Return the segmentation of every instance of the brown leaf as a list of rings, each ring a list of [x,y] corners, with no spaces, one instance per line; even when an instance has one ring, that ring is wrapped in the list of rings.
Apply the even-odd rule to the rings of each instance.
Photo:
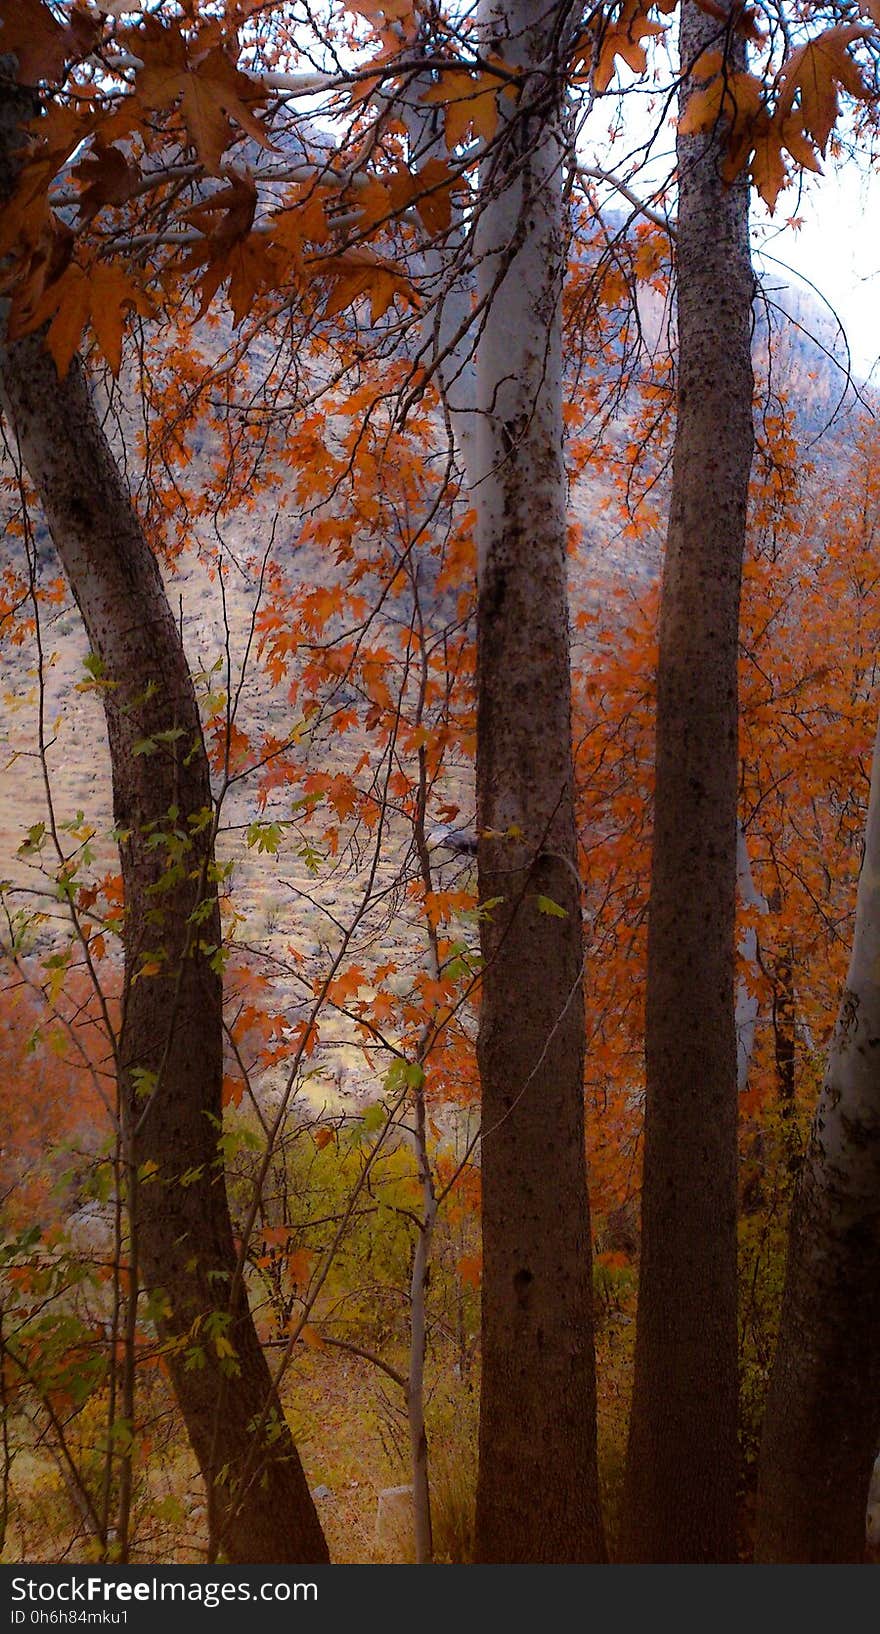
[[[55,81],[60,75],[67,58],[69,41],[67,31],[57,21],[42,0],[0,0],[0,53],[16,55],[19,80],[25,84],[33,85],[42,80]]]
[[[73,174],[83,187],[78,209],[80,218],[85,221],[91,220],[104,205],[120,205],[130,198],[139,180],[139,173],[128,161],[122,151],[114,146],[106,147],[97,142],[95,148],[73,168]]]
[[[214,175],[220,171],[222,156],[232,138],[231,119],[263,147],[272,146],[262,123],[253,116],[248,103],[259,100],[262,91],[238,68],[219,44],[190,61],[187,42],[173,26],[166,27],[151,18],[137,36],[139,52],[145,65],[136,78],[138,102],[148,110],[168,110],[179,101],[189,137],[205,167]]]
[[[452,193],[452,180],[449,165],[445,160],[434,158],[428,160],[420,169],[414,178],[417,190],[413,201],[415,208],[427,231],[432,235],[446,231],[451,223]]]
[[[808,43],[794,51],[783,67],[781,75],[782,86],[776,110],[784,120],[796,109],[801,127],[814,141],[823,154],[840,110],[838,94],[839,88],[857,100],[864,100],[868,93],[860,71],[846,48],[855,40],[864,37],[866,31],[863,25],[852,24],[826,30]]]

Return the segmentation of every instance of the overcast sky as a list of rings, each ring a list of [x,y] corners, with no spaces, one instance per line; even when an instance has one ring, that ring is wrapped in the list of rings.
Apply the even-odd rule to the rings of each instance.
[[[758,221],[758,237],[769,251],[810,280],[835,309],[846,330],[853,361],[854,372],[865,379],[874,368],[874,383],[880,386],[880,204],[880,176],[866,180],[854,162],[829,167],[827,175],[809,181],[798,204],[794,191],[781,195],[776,212],[781,221],[795,211],[805,221],[798,233],[786,228],[778,233],[766,233]]]

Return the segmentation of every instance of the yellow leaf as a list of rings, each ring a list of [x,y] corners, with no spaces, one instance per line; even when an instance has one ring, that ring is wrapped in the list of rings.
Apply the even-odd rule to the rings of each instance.
[[[756,116],[761,109],[762,85],[756,77],[743,72],[725,74],[720,73],[709,83],[691,95],[679,120],[679,129],[685,134],[698,134],[712,131],[722,121],[726,122],[732,135],[736,134],[746,121]]]

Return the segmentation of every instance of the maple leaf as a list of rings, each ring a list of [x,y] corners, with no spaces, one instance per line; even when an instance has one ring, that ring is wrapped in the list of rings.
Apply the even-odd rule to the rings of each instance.
[[[220,169],[222,156],[231,141],[231,119],[264,148],[272,146],[262,123],[254,117],[247,103],[257,100],[262,92],[240,71],[220,44],[190,60],[186,41],[176,29],[164,26],[151,17],[145,28],[136,35],[137,49],[145,64],[136,77],[137,101],[147,110],[167,111],[178,102],[190,139],[206,169],[215,175]]]
[[[61,378],[65,376],[79,344],[86,324],[90,323],[99,347],[115,376],[119,373],[125,314],[132,307],[145,316],[153,316],[154,307],[146,292],[136,285],[119,262],[95,265],[87,271],[72,262],[60,277],[48,286],[29,316],[28,329],[37,328],[51,317],[45,342]]]
[[[68,54],[69,42],[68,32],[56,19],[42,0],[0,0],[0,52],[16,56],[19,80],[25,84],[35,84],[42,80],[55,81],[61,74]]]
[[[433,235],[446,231],[451,223],[452,199],[452,179],[448,163],[438,158],[428,160],[412,178],[417,186],[413,201],[416,210],[427,231]]]
[[[821,167],[815,150],[803,132],[797,117],[785,119],[765,119],[760,127],[755,130],[753,138],[754,149],[750,169],[755,186],[773,214],[779,193],[787,178],[787,169],[783,155],[786,150],[802,168],[821,174]]]
[[[361,219],[360,226],[364,228],[373,227],[389,219],[393,212],[392,198],[389,189],[375,176],[359,176],[354,191],[354,205]]]
[[[839,88],[857,100],[864,100],[868,93],[860,71],[846,48],[855,40],[864,37],[866,31],[863,25],[852,24],[827,30],[794,51],[783,66],[780,77],[781,87],[776,109],[783,119],[792,113],[797,98],[797,114],[803,129],[814,141],[823,155],[840,110],[838,94]]]
[[[499,114],[497,101],[499,82],[494,76],[485,74],[473,75],[466,69],[455,68],[443,71],[437,83],[431,86],[421,99],[424,103],[441,105],[445,111],[445,137],[447,148],[453,149],[465,141],[469,132],[488,143],[495,136]]]
[[[685,134],[704,134],[723,129],[726,134],[726,151],[722,166],[722,174],[726,182],[731,183],[748,163],[755,147],[756,140],[769,121],[763,106],[761,81],[746,72],[720,73],[710,82],[692,93],[679,119],[679,130]]]
[[[105,146],[98,140],[92,151],[73,168],[73,174],[83,187],[78,208],[79,217],[84,221],[90,221],[104,205],[120,205],[130,198],[139,180],[139,173],[128,161],[122,150],[114,146]]]
[[[719,73],[707,84],[692,93],[679,120],[679,130],[685,134],[700,134],[713,131],[719,124],[726,123],[734,140],[762,109],[762,86],[760,80],[745,71],[725,74]]]
[[[344,256],[332,258],[324,265],[335,280],[325,306],[324,316],[329,317],[341,312],[360,298],[368,296],[370,300],[370,317],[373,324],[378,322],[398,295],[409,305],[416,306],[416,299],[410,283],[393,265],[365,251],[356,251]]]
[[[240,1078],[224,1075],[222,1082],[222,1104],[224,1108],[228,1106],[237,1107],[242,1103],[245,1089],[244,1081]]]
[[[309,184],[291,190],[282,206],[270,219],[269,236],[273,245],[279,250],[283,264],[292,268],[301,277],[305,269],[306,245],[325,245],[331,237],[327,208],[330,198],[329,190]]]
[[[183,219],[207,234],[213,246],[221,248],[245,238],[253,225],[256,209],[256,187],[250,172],[230,169],[226,172],[229,183],[183,213]]]
[[[614,75],[616,58],[620,56],[635,73],[642,73],[647,65],[647,54],[641,40],[665,33],[665,26],[649,18],[645,5],[639,0],[624,0],[619,13],[613,22],[606,22],[600,26],[598,56],[595,69],[594,86],[598,94],[605,93]]]
[[[785,153],[804,168],[817,172],[821,169],[815,148],[805,133],[799,110],[792,115],[781,101],[772,118],[764,107],[760,80],[747,73],[725,73],[721,53],[705,52],[694,65],[691,76],[698,81],[709,80],[692,94],[679,121],[679,129],[686,134],[705,133],[726,125],[727,147],[722,166],[722,176],[730,184],[748,164],[753,182],[772,213],[788,175]]]

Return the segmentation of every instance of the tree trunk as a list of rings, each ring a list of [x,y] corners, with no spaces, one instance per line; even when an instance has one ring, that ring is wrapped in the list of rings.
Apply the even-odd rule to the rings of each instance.
[[[757,929],[749,925],[742,934],[737,948],[745,969],[738,982],[735,1000],[735,1028],[737,1044],[737,1089],[740,1094],[748,1089],[750,1072],[759,1015],[759,1001],[751,986],[759,971],[759,954]],[[755,886],[745,833],[738,822],[737,827],[737,882],[740,899],[745,907],[766,914],[768,910],[767,901]]]
[[[677,233],[678,395],[672,490],[663,583],[658,676],[655,815],[648,948],[646,1039],[647,1086],[637,1344],[622,1531],[623,1559],[644,1562],[725,1562],[736,1558],[737,1404],[736,1172],[737,1052],[734,1014],[739,604],[753,435],[750,341],[754,284],[749,255],[747,186],[725,186],[718,173],[724,134],[678,137],[679,200]],[[681,16],[681,60],[686,70],[702,49],[723,46],[723,30],[692,0],[684,0]],[[744,46],[728,45],[729,67],[743,67]],[[691,92],[684,78],[682,104]]]
[[[880,733],[875,751],[851,961],[807,1152],[795,1191],[780,1332],[767,1403],[759,1470],[756,1558],[769,1563],[857,1563],[864,1559],[866,1503],[880,1432]]]
[[[236,1256],[217,1139],[222,1120],[222,983],[211,959],[222,938],[213,866],[212,801],[208,767],[192,680],[159,572],[96,416],[78,359],[61,382],[40,337],[28,337],[0,353],[0,395],[101,667],[125,894],[125,999],[120,1051],[122,1114],[133,1166],[156,1165],[155,1178],[137,1187],[136,1214],[141,1278],[158,1311],[166,1299],[166,1314],[156,1316],[180,1408],[205,1480],[221,1547],[231,1561],[322,1561],[328,1556],[313,1503],[243,1293],[225,1324]],[[229,1501],[237,1470],[254,1459],[252,1423],[269,1403],[272,1435],[258,1454],[264,1477],[253,1483],[240,1514]],[[215,1339],[228,1336],[238,1359],[235,1373],[224,1367]]]
[[[0,348],[0,400],[39,498],[101,669],[125,895],[125,983],[120,1048],[120,1100],[130,1176],[153,1172],[128,1200],[137,1228],[138,1266],[166,1352],[173,1387],[207,1488],[212,1531],[227,1558],[235,1562],[327,1561],[327,1547],[243,1292],[228,1307],[237,1258],[217,1141],[222,1122],[222,983],[211,957],[222,938],[213,862],[213,816],[209,772],[193,684],[160,575],[95,412],[79,359],[61,382],[39,335]],[[22,100],[2,85],[0,183],[10,183],[9,153]],[[256,1464],[260,1472],[241,1507],[231,1501],[237,1473]],[[269,1405],[268,1428],[257,1447],[253,1426]],[[236,1359],[224,1361],[217,1338],[228,1339]]]
[[[478,298],[484,302],[477,352],[478,462],[477,797],[483,971],[478,1051],[482,1090],[482,1177],[483,1219],[482,1379],[475,1557],[480,1562],[595,1562],[604,1557],[597,1477],[590,1223],[585,1169],[583,943],[573,798],[563,450],[560,293],[566,255],[561,172],[565,149],[562,76],[550,67],[578,8],[556,3],[537,14],[528,0],[491,0],[480,10],[484,36],[512,65],[543,67],[530,81],[517,107],[502,97],[502,137],[483,167],[478,235]]]

